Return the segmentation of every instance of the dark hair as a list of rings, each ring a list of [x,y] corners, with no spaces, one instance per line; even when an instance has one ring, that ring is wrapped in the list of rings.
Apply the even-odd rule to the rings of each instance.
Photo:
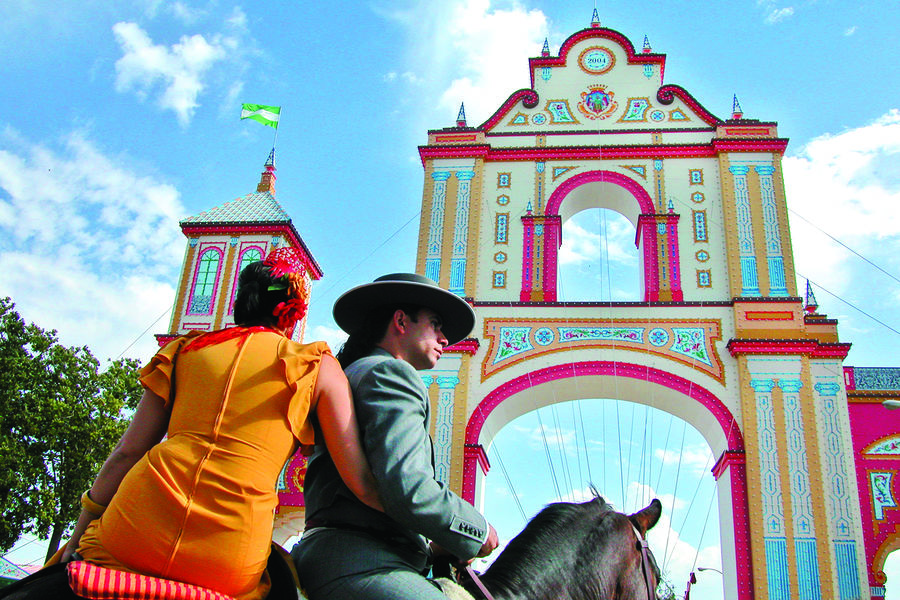
[[[236,325],[243,326],[268,325],[275,325],[277,320],[273,315],[273,311],[278,304],[288,300],[287,289],[282,289],[269,291],[269,286],[276,283],[276,279],[272,277],[270,269],[261,261],[249,263],[241,272],[238,281],[238,287],[234,305],[234,317]]]
[[[349,335],[336,356],[342,368],[346,369],[351,364],[357,360],[371,353],[379,342],[383,339],[393,315],[397,310],[401,310],[405,313],[415,322],[422,307],[417,305],[399,303],[376,307],[368,313],[361,327]]]

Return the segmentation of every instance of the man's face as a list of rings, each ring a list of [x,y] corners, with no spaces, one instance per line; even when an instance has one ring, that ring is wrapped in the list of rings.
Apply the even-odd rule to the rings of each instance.
[[[415,316],[415,321],[406,314],[404,320],[406,328],[400,338],[403,351],[403,358],[418,370],[426,370],[434,367],[448,342],[441,329],[442,323],[438,314],[431,309],[421,308]]]

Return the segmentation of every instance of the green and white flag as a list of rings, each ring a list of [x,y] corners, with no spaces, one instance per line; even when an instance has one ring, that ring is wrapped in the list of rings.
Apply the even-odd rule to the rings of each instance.
[[[281,108],[280,106],[270,106],[254,104],[242,104],[241,119],[251,119],[273,128],[277,129],[279,121]]]

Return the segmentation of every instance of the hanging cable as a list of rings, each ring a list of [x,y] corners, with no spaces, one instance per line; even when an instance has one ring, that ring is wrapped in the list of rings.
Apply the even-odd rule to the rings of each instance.
[[[540,414],[540,410],[536,410],[535,413],[538,420],[545,453],[547,459],[554,488],[557,497],[561,498],[562,496],[553,464],[544,426]]]
[[[697,563],[702,546],[703,539],[705,536],[705,532],[709,521],[709,517],[711,513],[713,502],[718,494],[714,488],[710,498],[707,513],[697,546],[697,550],[691,569],[692,572],[696,569]]]
[[[574,499],[574,490],[569,463],[565,450],[564,439],[562,435],[561,423],[558,417],[557,405],[553,404],[550,408],[556,430],[556,436],[559,449],[561,469],[563,473],[563,482],[567,487],[567,493]]]
[[[682,461],[684,444],[684,440],[686,428],[686,421],[682,421],[683,425],[681,445],[679,452],[679,459],[676,471],[676,476],[670,512],[670,515],[674,515],[675,505]],[[668,562],[668,550],[672,529],[670,528],[667,534],[665,547],[663,555],[663,570]]]
[[[822,229],[792,209],[788,208],[788,211],[802,220],[812,227],[820,232],[841,246],[867,263],[898,283],[900,283],[900,279],[887,271],[852,248],[843,242]]]
[[[576,402],[570,402],[570,406],[572,411],[572,420],[575,439],[576,462],[578,473],[578,481],[580,486],[585,484],[581,467],[580,447],[579,444],[578,429],[576,417]],[[583,430],[583,421],[582,423],[582,432]],[[582,444],[584,440],[582,436]],[[585,447],[585,453],[586,451],[586,445]]]
[[[498,444],[494,435],[489,433],[492,439],[491,448],[496,458],[508,487],[524,523],[527,523],[528,519],[520,500],[519,495],[514,486],[504,462],[501,456]]]

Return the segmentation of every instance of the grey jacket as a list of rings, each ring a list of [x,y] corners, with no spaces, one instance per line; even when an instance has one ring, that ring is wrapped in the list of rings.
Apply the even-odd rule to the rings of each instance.
[[[351,364],[345,372],[350,382],[365,452],[378,485],[379,493],[386,515],[363,505],[342,482],[323,443],[318,444],[308,466],[304,487],[308,527],[327,526],[370,531],[374,534],[425,549],[429,538],[462,560],[475,556],[487,538],[488,526],[484,517],[472,506],[435,479],[432,441],[428,433],[430,408],[426,389],[417,371],[407,362],[393,357],[383,349],[376,349],[374,353]]]

